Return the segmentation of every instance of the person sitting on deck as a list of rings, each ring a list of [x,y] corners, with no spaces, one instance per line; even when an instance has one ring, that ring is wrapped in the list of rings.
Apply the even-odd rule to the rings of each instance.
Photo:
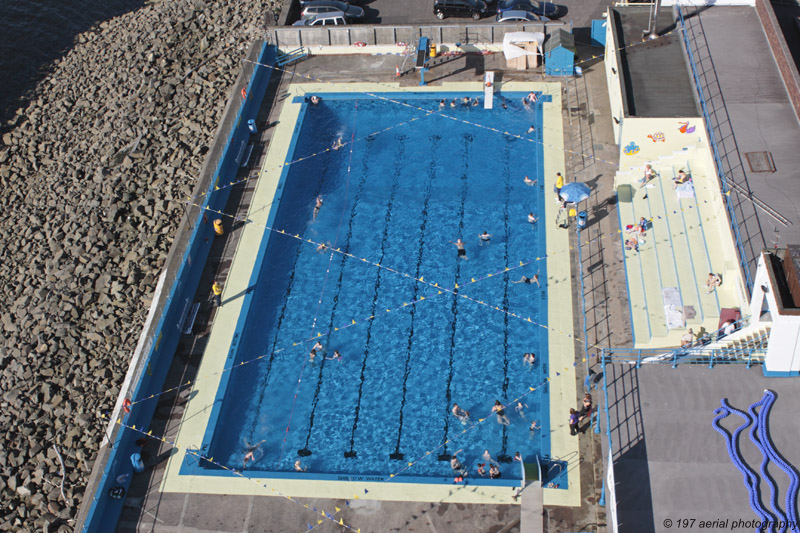
[[[706,294],[709,294],[714,291],[717,287],[721,285],[722,281],[721,276],[713,273],[709,273],[706,284]]]
[[[691,177],[687,175],[683,169],[678,171],[677,176],[673,178],[673,189],[677,188],[677,186],[685,183],[689,181],[693,181]]]
[[[634,250],[639,253],[639,242],[638,237],[634,236],[625,241],[625,249],[628,250]]]
[[[650,163],[645,164],[643,176],[639,183],[642,186],[646,185],[650,180],[656,177],[656,174],[652,167]]]
[[[681,337],[681,348],[688,348],[692,346],[694,342],[694,333],[692,328],[688,328],[690,329]]]

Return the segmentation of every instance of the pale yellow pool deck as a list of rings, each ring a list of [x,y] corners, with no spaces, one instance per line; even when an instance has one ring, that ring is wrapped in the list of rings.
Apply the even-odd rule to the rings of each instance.
[[[451,92],[458,91],[483,92],[481,82],[453,82],[434,87],[402,87],[384,83],[328,84],[312,83],[291,85],[258,180],[251,206],[222,295],[224,305],[218,309],[197,376],[194,396],[186,406],[176,441],[178,452],[170,458],[161,487],[161,492],[245,495],[279,495],[300,498],[304,497],[346,499],[358,498],[367,488],[370,500],[512,504],[512,489],[507,487],[419,484],[389,481],[378,483],[327,481],[308,479],[282,479],[181,475],[179,471],[187,449],[197,449],[201,445],[242,305],[242,295],[247,289],[272,202],[302,104],[292,102],[293,97],[318,92]],[[577,404],[574,341],[566,335],[573,333],[573,289],[570,278],[569,232],[556,229],[557,203],[548,200],[558,171],[565,174],[563,144],[561,87],[559,83],[509,82],[497,84],[499,90],[511,92],[541,91],[552,96],[552,102],[543,104],[544,142],[544,171],[545,211],[542,223],[546,224],[548,289],[551,458],[568,461],[568,489],[544,489],[544,506],[580,506],[580,485],[578,438],[570,436],[567,423],[569,409]],[[528,391],[510,391],[518,396]]]

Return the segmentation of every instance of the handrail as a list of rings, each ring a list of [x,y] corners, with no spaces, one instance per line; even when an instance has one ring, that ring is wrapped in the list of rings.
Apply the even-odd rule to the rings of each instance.
[[[710,144],[712,149],[718,176],[722,187],[723,201],[728,211],[730,218],[730,227],[733,232],[736,246],[738,250],[740,266],[743,272],[748,293],[752,291],[753,283],[748,266],[734,209],[728,195],[730,188],[724,172],[708,110],[699,76],[686,30],[685,22],[680,5],[675,4],[681,26],[681,30],[688,58],[698,95]]]

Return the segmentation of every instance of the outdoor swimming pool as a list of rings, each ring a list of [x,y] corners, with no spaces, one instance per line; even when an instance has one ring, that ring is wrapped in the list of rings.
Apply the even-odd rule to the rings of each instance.
[[[449,456],[456,451],[475,483],[475,465],[486,448],[498,462],[504,479],[519,479],[519,466],[509,458],[519,451],[527,463],[550,452],[547,386],[524,396],[524,414],[519,414],[512,404],[505,409],[510,425],[500,425],[490,414],[495,400],[507,403],[541,384],[547,372],[546,286],[510,282],[537,274],[546,281],[544,220],[530,225],[527,215],[543,213],[542,165],[543,155],[542,141],[541,101],[529,110],[509,94],[508,109],[448,105],[440,114],[437,94],[407,94],[376,97],[324,94],[320,106],[303,105],[285,172],[273,205],[250,208],[274,210],[273,227],[346,253],[318,252],[315,245],[267,229],[231,350],[232,364],[267,356],[224,374],[203,445],[209,456],[231,468],[241,469],[247,443],[262,443],[245,473],[291,473],[298,458],[310,475],[330,479],[384,479],[399,473],[393,480],[453,479]],[[318,333],[329,357],[338,349],[342,361],[318,357],[310,363],[309,352]],[[472,414],[466,426],[451,414],[454,401]],[[459,259],[453,242],[460,236],[465,242],[467,259]],[[532,368],[523,362],[524,352],[535,352],[538,360]],[[315,198],[321,193],[325,202],[314,221]],[[326,151],[339,136],[346,144],[338,150]],[[492,241],[482,247],[478,235],[487,230]],[[497,128],[524,137],[518,139],[479,126]],[[535,419],[543,429],[531,432],[528,425]],[[522,182],[525,175],[539,181],[531,187]],[[532,319],[530,323],[503,311]],[[440,291],[434,284],[457,292]]]

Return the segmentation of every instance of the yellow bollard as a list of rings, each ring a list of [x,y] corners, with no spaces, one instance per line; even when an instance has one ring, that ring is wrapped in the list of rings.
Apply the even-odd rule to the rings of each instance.
[[[434,43],[432,43],[430,49],[430,58],[435,58],[437,54],[437,45]]]
[[[222,224],[222,220],[220,219],[215,219],[213,222],[214,230],[216,235],[221,236],[224,234],[223,226]]]

